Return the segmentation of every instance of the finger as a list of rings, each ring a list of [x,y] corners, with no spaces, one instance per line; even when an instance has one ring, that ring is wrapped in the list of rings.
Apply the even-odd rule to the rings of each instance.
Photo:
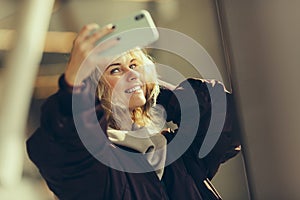
[[[83,40],[89,37],[91,33],[91,31],[99,29],[99,25],[95,23],[90,23],[92,24],[88,24],[84,26],[83,27],[78,34],[77,39],[78,40]]]
[[[80,32],[78,36],[74,41],[74,46],[78,46],[80,47],[80,51],[86,51],[86,52],[90,51],[95,47],[94,43],[102,37],[107,34],[113,31],[114,27],[112,24],[110,24],[104,27],[98,31],[94,31],[98,28],[99,30],[99,26],[96,24],[89,24],[85,26],[84,26]],[[93,33],[91,35],[91,32],[95,32]]]
[[[115,39],[109,39],[109,40],[102,43],[101,43],[94,48],[92,54],[89,55],[89,59],[93,62],[97,63],[97,64],[102,66],[103,65],[107,65],[115,59],[115,56],[107,56],[109,55],[103,56],[102,57],[101,52],[103,52],[108,49],[111,48],[119,43],[119,40]]]
[[[107,49],[111,48],[119,43],[119,38],[113,38],[111,39],[110,39],[106,41],[102,42],[95,47],[93,53],[97,53],[98,54],[106,50]]]
[[[237,151],[241,151],[241,145],[240,145],[234,148],[236,149],[233,150]]]
[[[91,35],[90,36],[88,40],[89,40],[89,42],[93,44],[100,39],[106,35],[114,31],[115,27],[114,25],[110,24],[109,24],[105,26],[99,30],[98,30]]]
[[[119,40],[116,38],[112,39],[110,39],[106,41],[102,42],[95,47],[94,45],[88,42],[82,42],[82,43],[80,47],[80,52],[86,55],[85,56],[85,57],[89,56],[89,60],[98,59],[101,57],[101,52],[105,51],[107,49],[111,48],[116,45],[118,44]]]
[[[176,86],[172,84],[167,82],[160,79],[158,79],[158,81],[159,85],[160,85],[170,90],[175,90],[176,88]]]

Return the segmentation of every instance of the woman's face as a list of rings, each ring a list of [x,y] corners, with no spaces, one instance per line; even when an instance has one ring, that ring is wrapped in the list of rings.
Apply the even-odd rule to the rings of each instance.
[[[145,93],[146,89],[143,76],[143,63],[138,59],[134,57],[131,53],[127,53],[116,60],[106,68],[103,74],[103,78],[108,84],[111,89],[111,94],[113,103],[119,105],[121,104],[127,106],[131,110],[138,107],[143,106],[146,102]]]

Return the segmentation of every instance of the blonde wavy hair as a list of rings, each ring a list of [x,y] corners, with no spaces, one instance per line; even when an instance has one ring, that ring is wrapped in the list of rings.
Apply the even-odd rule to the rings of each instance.
[[[142,107],[138,107],[131,111],[130,116],[125,116],[121,114],[120,110],[113,109],[112,99],[111,94],[111,88],[105,80],[101,73],[101,69],[97,68],[95,72],[91,77],[92,84],[96,92],[96,98],[101,101],[101,105],[104,111],[104,116],[108,123],[111,128],[118,129],[130,129],[130,127],[123,126],[122,123],[124,123],[124,116],[128,121],[128,118],[132,118],[129,120],[140,126],[149,126],[154,123],[157,114],[154,114],[152,107],[156,106],[156,100],[158,95],[160,91],[159,88],[157,71],[154,63],[146,51],[138,48],[137,48],[124,53],[120,56],[130,54],[134,58],[138,60],[142,65],[142,72],[145,78],[146,93],[145,94],[146,102]]]

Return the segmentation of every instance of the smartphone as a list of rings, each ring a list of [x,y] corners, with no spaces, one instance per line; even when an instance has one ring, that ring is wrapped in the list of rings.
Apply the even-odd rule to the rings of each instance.
[[[101,52],[101,56],[113,56],[124,52],[137,47],[143,48],[150,44],[154,42],[159,39],[159,34],[157,29],[149,12],[145,10],[141,10],[128,16],[112,24],[116,26],[115,30],[110,34],[102,38],[96,43],[97,45],[112,39],[117,39],[118,37],[119,43]]]

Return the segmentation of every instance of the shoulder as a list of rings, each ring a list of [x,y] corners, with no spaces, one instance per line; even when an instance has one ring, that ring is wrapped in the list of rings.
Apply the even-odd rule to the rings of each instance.
[[[198,103],[211,103],[211,100],[214,99],[221,97],[220,99],[222,99],[230,94],[231,93],[227,90],[222,82],[212,79],[203,79],[191,78],[187,78],[187,79],[181,82],[175,89],[171,90],[167,88],[163,87],[161,89],[161,93],[159,97],[160,97],[158,102],[162,101],[166,101],[166,98],[170,103],[170,99],[174,101],[174,97],[177,100],[184,99],[186,100],[191,99],[197,97]]]
[[[176,89],[184,89],[190,87],[194,88],[192,89],[202,90],[204,91],[212,89],[215,90],[219,90],[223,92],[230,93],[225,87],[223,83],[214,79],[206,79],[192,78],[188,78],[180,83]]]
[[[180,121],[181,109],[187,109],[191,111],[195,111],[195,106],[198,106],[202,114],[209,112],[213,101],[215,106],[217,102],[222,105],[227,102],[228,95],[230,94],[224,86],[224,84],[219,81],[213,80],[192,78],[188,78],[180,83],[175,89],[171,89],[164,86],[161,86],[159,95],[157,101],[157,103],[162,105],[167,111],[167,120],[172,120],[178,122]]]

